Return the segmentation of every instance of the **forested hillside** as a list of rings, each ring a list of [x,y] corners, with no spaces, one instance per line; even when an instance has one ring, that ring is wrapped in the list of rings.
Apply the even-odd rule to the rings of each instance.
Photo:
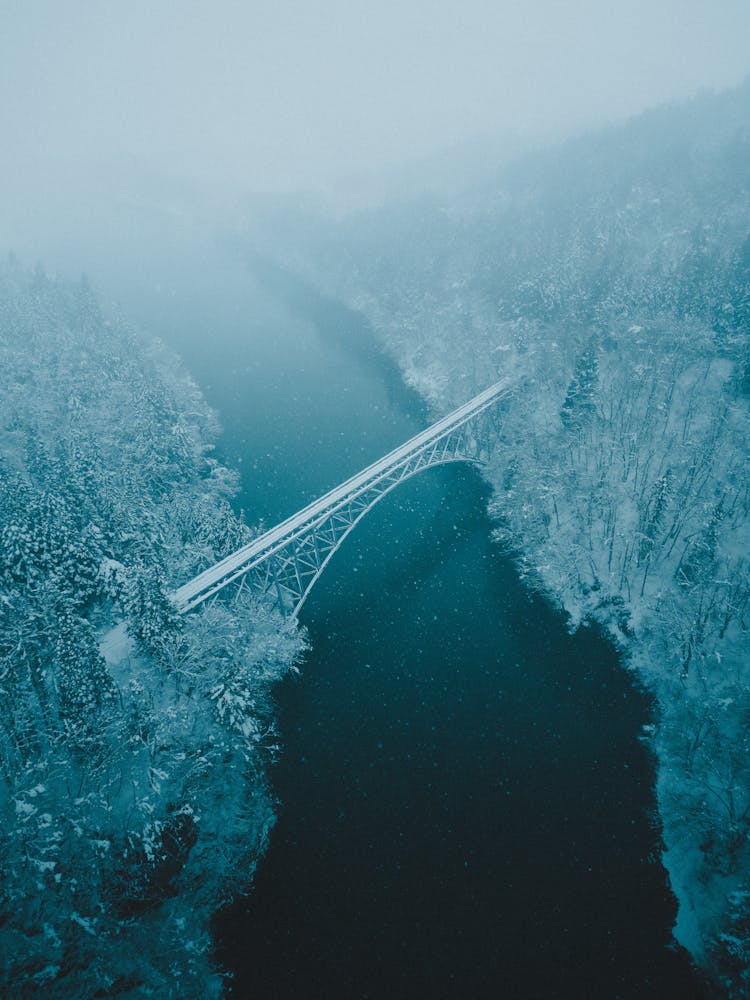
[[[247,882],[275,817],[264,771],[275,747],[268,695],[270,684],[293,666],[303,643],[293,626],[241,600],[178,619],[166,593],[252,537],[229,505],[235,477],[211,458],[217,423],[196,387],[165,348],[137,334],[118,318],[106,318],[87,284],[72,286],[26,270],[12,259],[0,268],[0,822],[0,992],[8,996],[217,995],[223,981],[211,963],[210,919],[220,904]]]
[[[631,666],[656,695],[654,725],[647,734],[657,758],[657,792],[668,872],[680,906],[675,935],[730,993],[745,996],[750,988],[750,565],[750,82],[735,91],[653,111],[627,123],[527,157],[498,172],[495,182],[451,199],[392,204],[339,219],[254,211],[248,231],[268,233],[262,249],[365,312],[408,377],[442,412],[503,374],[511,375],[517,387],[501,418],[499,447],[487,473],[493,485],[498,538],[516,552],[522,576],[566,610],[573,628],[586,619],[603,623]]]

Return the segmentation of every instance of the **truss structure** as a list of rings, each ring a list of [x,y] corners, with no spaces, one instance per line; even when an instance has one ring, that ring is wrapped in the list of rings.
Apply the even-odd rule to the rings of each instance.
[[[258,599],[274,602],[284,615],[296,616],[321,573],[350,532],[375,504],[399,485],[425,469],[457,461],[484,464],[498,435],[496,405],[509,394],[508,381],[503,379],[345,482],[175,591],[172,598],[179,612],[189,612],[231,585],[249,589]]]

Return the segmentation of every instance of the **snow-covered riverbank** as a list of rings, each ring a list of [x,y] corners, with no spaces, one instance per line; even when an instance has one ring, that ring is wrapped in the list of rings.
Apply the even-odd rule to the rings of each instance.
[[[276,744],[269,699],[270,686],[292,666],[304,645],[296,628],[241,601],[178,620],[165,594],[252,536],[228,505],[237,479],[211,457],[218,423],[194,383],[164,346],[133,331],[119,318],[105,317],[89,287],[59,282],[11,261],[0,270],[0,762],[0,813],[4,835],[0,856],[0,980],[8,997],[40,991],[51,997],[109,995],[216,996],[224,982],[212,959],[211,921],[220,905],[247,886],[275,818],[265,770]]]

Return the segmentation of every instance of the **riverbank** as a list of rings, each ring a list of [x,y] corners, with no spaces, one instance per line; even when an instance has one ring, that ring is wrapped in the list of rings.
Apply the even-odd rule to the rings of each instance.
[[[0,756],[0,813],[4,835],[0,853],[0,992],[8,996],[85,997],[126,993],[216,997],[224,984],[211,954],[210,918],[228,895],[247,885],[275,818],[265,768],[274,751],[269,689],[300,653],[303,639],[296,629],[242,600],[178,620],[167,598],[168,590],[250,539],[250,531],[228,506],[236,478],[211,455],[218,427],[215,415],[173,353],[112,315],[105,315],[89,285],[62,282],[11,260],[0,268]]]

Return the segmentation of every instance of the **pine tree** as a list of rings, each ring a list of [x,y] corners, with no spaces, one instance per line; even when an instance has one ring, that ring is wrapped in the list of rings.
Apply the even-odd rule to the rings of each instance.
[[[590,419],[595,410],[595,398],[598,385],[599,370],[597,349],[593,339],[578,357],[573,376],[568,386],[566,397],[562,406],[560,415],[563,426],[567,429],[574,429],[580,427]]]
[[[67,602],[61,601],[56,614],[57,633],[54,645],[54,667],[61,712],[68,735],[77,744],[84,743],[93,735],[102,733],[101,712],[103,707],[113,702],[115,688],[99,650],[91,624],[76,613],[74,606]]]
[[[124,579],[122,588],[121,601],[128,620],[128,630],[145,652],[158,656],[164,643],[182,630],[182,622],[174,606],[167,595],[162,572],[158,566],[139,565],[131,570]]]

